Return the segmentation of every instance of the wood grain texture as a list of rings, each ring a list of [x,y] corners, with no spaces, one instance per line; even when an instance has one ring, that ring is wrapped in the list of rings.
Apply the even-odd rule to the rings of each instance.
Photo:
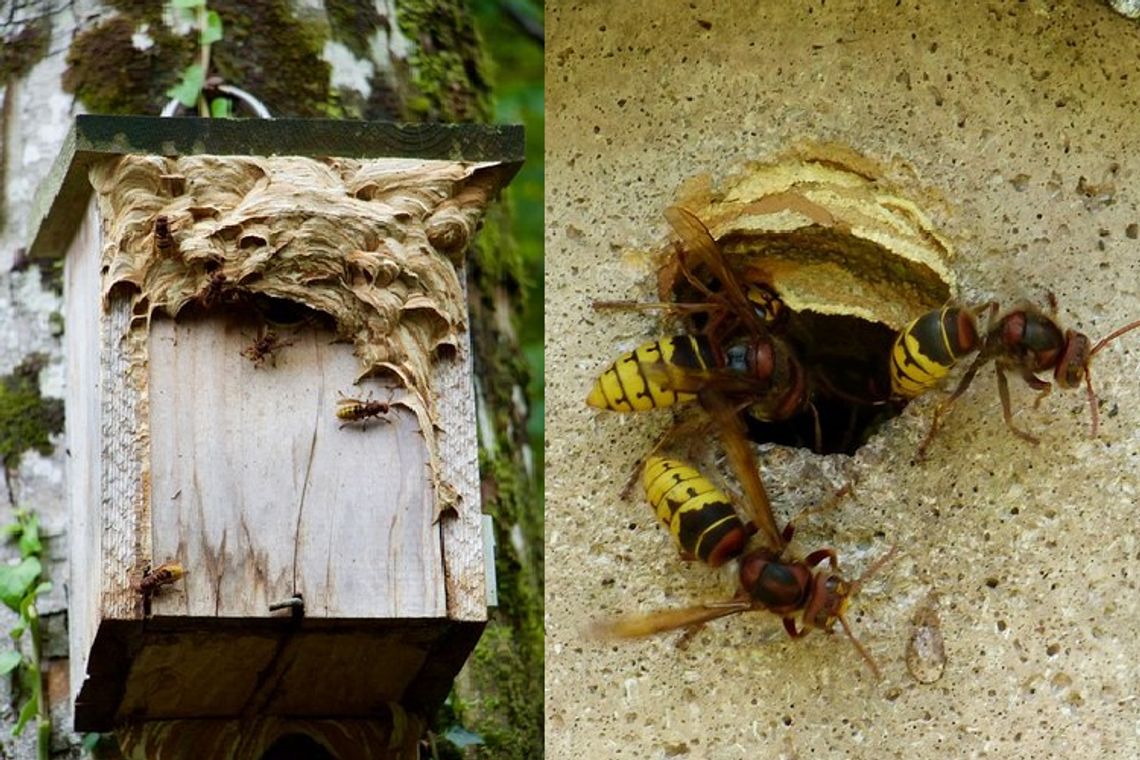
[[[130,305],[122,299],[113,299],[102,321],[100,377],[101,393],[100,482],[97,518],[99,522],[97,580],[99,587],[98,616],[121,619],[141,616],[140,596],[131,588],[131,579],[140,577],[150,559],[150,531],[145,529],[149,507],[149,444],[145,427],[139,424],[145,417],[146,402],[145,377],[134,361],[135,350],[131,344],[139,338],[131,329]]]
[[[98,511],[75,491],[76,536],[97,572],[85,593],[77,594],[74,634],[77,669],[76,729],[102,731],[124,720],[225,718],[268,715],[364,716],[390,701],[411,701],[424,715],[435,709],[476,641],[486,615],[469,355],[438,362],[447,472],[468,507],[435,523],[427,452],[417,416],[399,405],[399,393],[372,379],[353,386],[357,365],[350,348],[314,324],[279,332],[286,344],[260,366],[243,354],[258,334],[260,320],[233,314],[153,322],[148,334],[131,324],[125,299],[113,299],[102,319],[102,352],[77,349],[75,373],[93,372],[101,382],[73,382],[79,410],[68,439],[77,446],[76,465],[99,474],[99,485],[75,486],[104,494]],[[146,565],[170,561],[185,564],[187,577],[155,594],[149,619],[130,584]],[[394,402],[387,420],[342,426],[334,413],[341,394]],[[300,593],[306,601],[304,620],[268,611],[269,604]],[[94,285],[98,273],[77,267],[71,278]],[[99,309],[91,287],[75,307]]]
[[[200,760],[204,758],[260,758],[272,748],[280,753],[288,746],[292,751],[274,757],[321,757],[320,750],[328,751],[327,756],[360,760],[416,760],[419,756],[417,742],[424,729],[424,722],[414,716],[395,717],[389,708],[370,720],[302,720],[282,718],[265,718],[249,721],[222,720],[172,721],[137,723],[121,727],[115,733],[127,760]]]
[[[102,389],[99,376],[101,314],[99,275],[100,227],[96,204],[92,198],[88,203],[82,222],[67,254],[65,271],[64,316],[67,327],[64,340],[67,362],[65,439],[69,454],[66,473],[69,504],[70,577],[68,631],[72,690],[77,693],[84,681],[86,661],[99,621],[99,582],[102,563],[99,535],[101,528],[97,510],[101,488],[101,407]]]
[[[399,701],[422,667],[431,645],[440,635],[440,629],[422,624],[371,626],[354,623],[327,629],[301,628],[280,620],[276,626],[220,626],[199,619],[166,631],[147,630],[132,667],[118,713],[120,720],[231,717],[270,715],[370,716],[387,702]]]
[[[187,567],[187,578],[154,600],[154,614],[266,618],[269,604],[302,593],[307,617],[337,618],[445,617],[446,605],[439,528],[432,523],[433,503],[424,442],[415,415],[395,405],[384,422],[373,420],[346,426],[335,415],[339,393],[385,401],[393,392],[373,379],[352,385],[358,367],[349,346],[331,343],[331,333],[311,328],[281,335],[294,343],[277,351],[274,364],[258,367],[241,353],[257,337],[257,323],[218,317],[178,322],[155,319],[149,338],[153,480],[154,561],[178,560]]]
[[[116,725],[157,720],[254,719],[267,716],[330,718],[371,718],[395,702],[421,716],[432,715],[447,694],[453,679],[477,641],[484,624],[431,620],[318,620],[283,618],[253,620],[171,617],[132,621],[104,621],[92,646],[93,673],[76,703],[75,730],[107,730]]]

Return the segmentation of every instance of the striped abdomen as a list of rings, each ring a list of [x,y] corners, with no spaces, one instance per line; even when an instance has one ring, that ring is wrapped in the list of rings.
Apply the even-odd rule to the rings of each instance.
[[[696,395],[688,392],[676,392],[647,377],[644,368],[659,363],[670,364],[685,368],[704,369],[715,366],[715,357],[705,336],[680,335],[647,342],[620,357],[598,377],[585,402],[592,407],[622,412],[646,411],[696,399]]]
[[[644,482],[647,498],[657,515],[674,537],[683,555],[702,560],[714,568],[741,554],[751,532],[741,520],[728,497],[693,468],[677,460],[651,457],[647,460],[644,472]]]
[[[166,215],[160,215],[155,218],[154,229],[154,249],[159,256],[173,257],[176,252],[176,244],[170,228],[169,219]]]
[[[346,422],[362,421],[372,417],[381,417],[389,412],[391,405],[387,402],[375,401],[366,399],[362,400],[354,398],[340,398],[335,414],[337,418]]]
[[[959,358],[979,348],[979,341],[974,317],[968,310],[948,305],[937,310],[929,312],[916,319],[900,332],[892,347],[890,361],[890,370],[892,393],[895,397],[910,399],[918,396],[935,386],[952,368]]]

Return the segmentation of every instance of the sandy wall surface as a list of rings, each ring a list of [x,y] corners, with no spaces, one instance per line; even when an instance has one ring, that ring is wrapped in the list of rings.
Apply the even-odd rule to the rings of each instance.
[[[547,754],[549,758],[1010,757],[1132,756],[1140,752],[1137,499],[1140,482],[1140,331],[1099,354],[1093,375],[1102,401],[1101,433],[1092,441],[1084,393],[1057,392],[1033,409],[1032,392],[1019,381],[1012,386],[1017,421],[1044,440],[1034,449],[1005,428],[992,372],[984,371],[956,408],[926,462],[912,461],[938,396],[914,403],[854,457],[822,457],[772,446],[759,449],[763,473],[781,520],[853,481],[855,496],[801,524],[796,551],[833,546],[853,576],[893,544],[903,552],[853,601],[851,622],[884,671],[877,683],[841,635],[788,640],[773,615],[751,614],[711,623],[679,650],[677,634],[622,644],[592,640],[582,629],[595,618],[730,596],[732,575],[682,561],[642,501],[622,502],[616,495],[635,461],[670,421],[668,412],[626,416],[596,412],[582,403],[592,380],[614,356],[662,330],[655,315],[594,313],[593,298],[651,298],[650,265],[638,254],[667,239],[662,213],[685,180],[707,171],[715,179],[801,140],[838,141],[895,167],[958,252],[955,268],[966,298],[1042,302],[1050,289],[1060,301],[1059,321],[1097,338],[1140,315],[1140,27],[1096,2],[759,4],[558,2],[547,3]],[[916,615],[935,603],[946,653],[945,673],[931,684],[918,683],[905,662]]]

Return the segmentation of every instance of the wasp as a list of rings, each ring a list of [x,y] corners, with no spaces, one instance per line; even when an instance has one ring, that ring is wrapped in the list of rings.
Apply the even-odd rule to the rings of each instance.
[[[136,585],[136,590],[145,597],[152,596],[160,587],[172,584],[184,577],[185,571],[183,565],[177,562],[168,562],[160,565],[152,570],[148,567],[144,572],[143,576]]]
[[[160,256],[171,258],[177,256],[177,244],[173,236],[170,228],[169,217],[165,215],[160,215],[155,218],[154,227],[154,250]]]
[[[604,637],[635,638],[698,625],[741,612],[764,610],[779,616],[789,637],[801,638],[814,629],[830,632],[838,621],[877,679],[880,673],[874,659],[855,636],[845,617],[851,598],[856,595],[864,582],[880,570],[894,554],[893,548],[873,563],[856,581],[848,581],[840,574],[836,552],[828,547],[814,551],[799,561],[782,557],[795,530],[792,522],[772,540],[768,536],[774,530],[775,520],[763,489],[752,452],[743,434],[743,426],[739,421],[727,431],[730,458],[747,459],[733,468],[749,473],[756,482],[751,486],[745,481],[746,500],[768,544],[743,555],[738,564],[739,591],[730,600],[619,618],[594,625],[593,632]],[[662,517],[661,501],[671,508],[670,495],[678,485],[697,482],[696,495],[681,495],[674,514],[683,514],[686,506],[696,502],[695,512],[700,515],[699,505],[726,502],[738,525],[741,521],[730,501],[719,490],[701,491],[709,483],[693,469],[667,460],[652,460],[646,471],[647,492],[651,503]],[[675,530],[674,534],[683,550],[700,556],[700,541]],[[711,512],[699,521],[707,533],[718,521]],[[737,417],[714,404],[721,424]],[[726,551],[737,551],[735,538]],[[826,561],[830,568],[826,571],[817,568]],[[710,549],[705,562],[716,554]],[[716,492],[702,501],[701,495]],[[669,488],[670,479],[677,481]]]
[[[131,587],[139,594],[142,601],[143,616],[150,616],[151,599],[162,587],[172,584],[183,578],[186,573],[183,565],[178,562],[166,562],[153,569],[148,565],[144,568],[143,576],[139,580],[131,582]]]
[[[684,560],[702,560],[712,567],[718,567],[742,554],[749,536],[756,531],[755,525],[743,523],[729,498],[695,469],[680,461],[651,455],[645,464],[643,480],[647,499],[657,516],[674,537]]]
[[[912,321],[897,335],[890,352],[890,380],[892,397],[910,400],[936,387],[963,357],[979,349],[980,343],[975,311],[952,304],[946,304],[940,309],[928,312]],[[996,304],[991,303],[982,308],[995,308]]]
[[[816,550],[802,560],[785,560],[770,549],[759,548],[744,556],[739,565],[739,590],[731,600],[623,617],[595,625],[594,633],[603,637],[636,638],[699,625],[719,618],[750,611],[767,611],[779,616],[788,635],[793,638],[801,638],[815,628],[830,633],[837,621],[877,679],[881,677],[874,659],[854,634],[846,618],[849,603],[867,580],[880,570],[891,557],[894,550],[876,560],[857,580],[849,581],[840,576],[835,552],[829,549]],[[829,572],[815,569],[826,560],[830,565]]]
[[[214,271],[208,275],[206,284],[197,294],[196,299],[200,306],[205,309],[211,309],[220,299],[227,281],[226,275],[219,271]]]
[[[385,422],[391,422],[387,416],[391,407],[390,401],[377,401],[370,398],[364,399],[346,397],[342,393],[337,402],[336,417],[344,422],[340,427],[340,429],[360,421],[366,425],[368,419],[375,418]]]
[[[1100,426],[1097,399],[1091,380],[1091,363],[1094,356],[1112,341],[1140,326],[1140,320],[1128,323],[1094,344],[1086,335],[1073,329],[1063,329],[1051,314],[1032,304],[1023,304],[991,323],[985,335],[977,344],[978,354],[963,375],[956,389],[936,409],[931,428],[919,448],[921,457],[940,428],[943,417],[955,400],[967,390],[980,368],[990,361],[994,362],[1004,421],[1012,433],[1032,444],[1040,443],[1037,437],[1017,427],[1013,422],[1007,373],[1016,372],[1038,395],[1035,406],[1052,391],[1053,384],[1037,375],[1052,370],[1055,383],[1062,389],[1075,389],[1084,383],[1091,416],[1090,437],[1096,437]],[[1048,300],[1052,314],[1057,312],[1056,296],[1049,294]],[[990,306],[991,314],[997,312],[995,304]]]
[[[268,359],[272,367],[276,365],[276,359],[275,352],[280,349],[293,344],[293,340],[283,340],[273,331],[263,325],[259,328],[258,335],[251,345],[241,351],[241,355],[247,358],[257,367],[263,367]]]
[[[163,587],[174,583],[185,577],[185,570],[182,564],[178,562],[166,562],[153,569],[148,565],[144,568],[143,577],[137,581],[132,581],[131,586],[141,597],[144,616],[150,616],[151,598]]]
[[[749,412],[758,419],[782,420],[801,412],[808,405],[807,376],[791,349],[768,339],[741,338],[723,346],[707,335],[682,334],[648,341],[618,358],[599,375],[585,401],[589,406],[621,412],[649,411],[699,399],[703,388],[716,387],[741,401],[749,401]]]
[[[714,239],[699,218],[681,207],[669,207],[664,214],[683,244],[680,257],[682,270],[710,298],[708,304],[626,304],[654,308],[677,308],[681,311],[704,310],[716,312],[701,334],[685,334],[651,340],[618,358],[598,376],[585,402],[592,407],[622,412],[646,411],[700,399],[706,390],[715,390],[746,407],[751,415],[762,420],[784,420],[810,407],[806,373],[790,347],[771,332],[770,325],[780,318],[782,309],[775,294],[758,286],[745,289],[730,270]],[[720,285],[720,291],[712,292],[690,274],[684,260],[685,249],[698,255]],[[611,305],[623,302],[600,302]]]
[[[708,300],[701,302],[645,302],[622,300],[595,300],[592,305],[597,310],[610,309],[659,311],[675,315],[695,315],[707,313],[711,316],[705,332],[716,332],[721,320],[731,324],[732,308],[696,278],[687,268],[683,268],[684,275],[692,285],[700,290]],[[778,332],[786,325],[789,312],[777,293],[767,285],[760,283],[749,283],[743,292],[756,315],[771,332]]]

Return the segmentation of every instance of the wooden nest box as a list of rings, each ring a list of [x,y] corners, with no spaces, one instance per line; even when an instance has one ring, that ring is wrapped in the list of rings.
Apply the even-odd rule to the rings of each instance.
[[[463,258],[486,206],[522,163],[522,128],[275,120],[247,121],[80,116],[45,191],[30,256],[65,257],[68,471],[71,517],[70,639],[76,731],[94,731],[192,719],[219,735],[259,721],[371,721],[399,710],[427,718],[443,699],[486,622],[489,587],[480,500]]]

